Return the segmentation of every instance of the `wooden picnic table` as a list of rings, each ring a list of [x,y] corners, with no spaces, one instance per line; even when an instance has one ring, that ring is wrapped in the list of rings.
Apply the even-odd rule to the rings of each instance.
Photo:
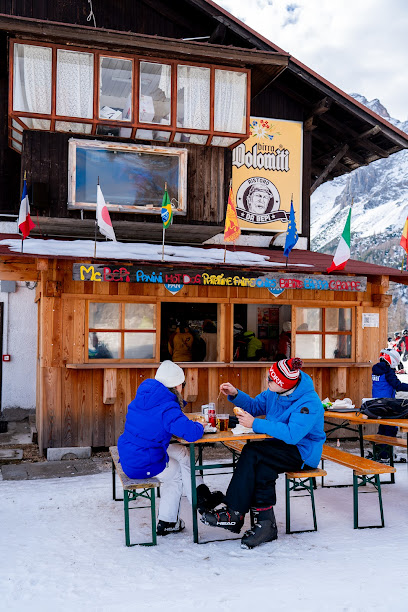
[[[324,415],[325,423],[333,426],[332,430],[326,431],[327,435],[338,429],[348,429],[352,431],[358,431],[359,435],[360,449],[360,453],[363,458],[364,455],[363,425],[375,424],[382,425],[389,425],[399,427],[404,432],[408,431],[408,419],[377,419],[367,418],[358,411],[352,412],[339,412],[328,410],[326,410]],[[342,422],[339,424],[335,424],[331,423],[326,419],[333,419]],[[350,423],[355,424],[357,428],[350,427]]]
[[[203,464],[202,458],[204,445],[212,444],[216,442],[224,442],[234,440],[260,440],[272,437],[266,434],[249,433],[238,435],[234,435],[230,428],[226,431],[214,433],[205,433],[202,438],[194,442],[190,443],[180,438],[175,438],[180,443],[184,445],[189,445],[190,457],[191,478],[192,500],[192,511],[193,539],[194,543],[206,543],[199,541],[198,527],[197,508],[196,476],[197,472],[203,473],[204,470],[209,470],[233,467],[234,463],[225,463]],[[195,449],[197,444],[199,449],[198,463],[196,463]],[[198,415],[196,413],[186,414],[188,418],[193,419]]]

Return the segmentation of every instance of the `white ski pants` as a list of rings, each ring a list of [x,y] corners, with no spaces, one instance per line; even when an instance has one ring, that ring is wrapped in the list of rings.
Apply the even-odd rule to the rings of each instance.
[[[178,518],[181,497],[183,493],[187,496],[190,505],[192,501],[191,492],[191,479],[190,460],[188,447],[175,443],[177,444],[170,444],[167,450],[169,458],[168,464],[164,470],[156,476],[161,482],[160,493],[159,520],[170,522],[176,522]],[[197,487],[204,482],[201,476],[196,476],[196,481]]]

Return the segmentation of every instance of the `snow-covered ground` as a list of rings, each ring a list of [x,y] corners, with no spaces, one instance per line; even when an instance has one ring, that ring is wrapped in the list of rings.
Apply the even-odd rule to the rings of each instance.
[[[408,473],[406,464],[397,464],[396,485],[383,485],[383,494],[386,525],[384,529],[353,530],[352,488],[317,489],[316,493],[318,532],[292,535],[285,535],[284,478],[279,479],[276,512],[280,534],[277,541],[250,551],[240,549],[239,540],[198,545],[192,543],[191,513],[184,497],[181,513],[187,524],[185,532],[159,538],[157,547],[124,547],[123,503],[111,501],[111,476],[109,472],[84,477],[31,481],[0,481],[1,551],[0,591],[1,609],[7,612],[49,612],[100,612],[142,610],[234,612],[267,611],[385,611],[396,605],[406,606],[408,591],[407,573],[408,569]],[[364,524],[380,521],[376,493],[361,493],[360,521]],[[311,521],[309,498],[303,497],[292,502],[293,528],[307,527]],[[351,482],[351,471],[326,462],[331,482],[340,483]],[[142,537],[149,537],[148,510],[132,512],[133,529],[142,527]],[[209,487],[225,489],[229,475],[207,477]],[[206,527],[200,523],[201,535],[217,538],[228,534],[222,530]]]

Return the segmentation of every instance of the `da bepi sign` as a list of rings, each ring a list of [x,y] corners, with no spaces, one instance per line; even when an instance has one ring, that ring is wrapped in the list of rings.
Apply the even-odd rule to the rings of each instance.
[[[108,282],[155,283],[167,285],[201,285],[266,288],[270,290],[289,289],[363,292],[366,288],[367,281],[366,277],[328,276],[321,275],[281,274],[270,272],[263,274],[258,274],[249,270],[239,269],[218,270],[213,268],[209,269],[173,268],[158,265],[154,266],[121,265],[117,263],[97,264],[88,264],[74,263],[73,268],[73,280],[80,281]]]

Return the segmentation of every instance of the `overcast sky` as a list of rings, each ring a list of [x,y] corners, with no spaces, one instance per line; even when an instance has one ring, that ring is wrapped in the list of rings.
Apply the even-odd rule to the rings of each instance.
[[[370,100],[378,97],[393,118],[405,121],[408,117],[408,0],[216,0],[218,4],[341,89],[348,93],[360,93]]]

